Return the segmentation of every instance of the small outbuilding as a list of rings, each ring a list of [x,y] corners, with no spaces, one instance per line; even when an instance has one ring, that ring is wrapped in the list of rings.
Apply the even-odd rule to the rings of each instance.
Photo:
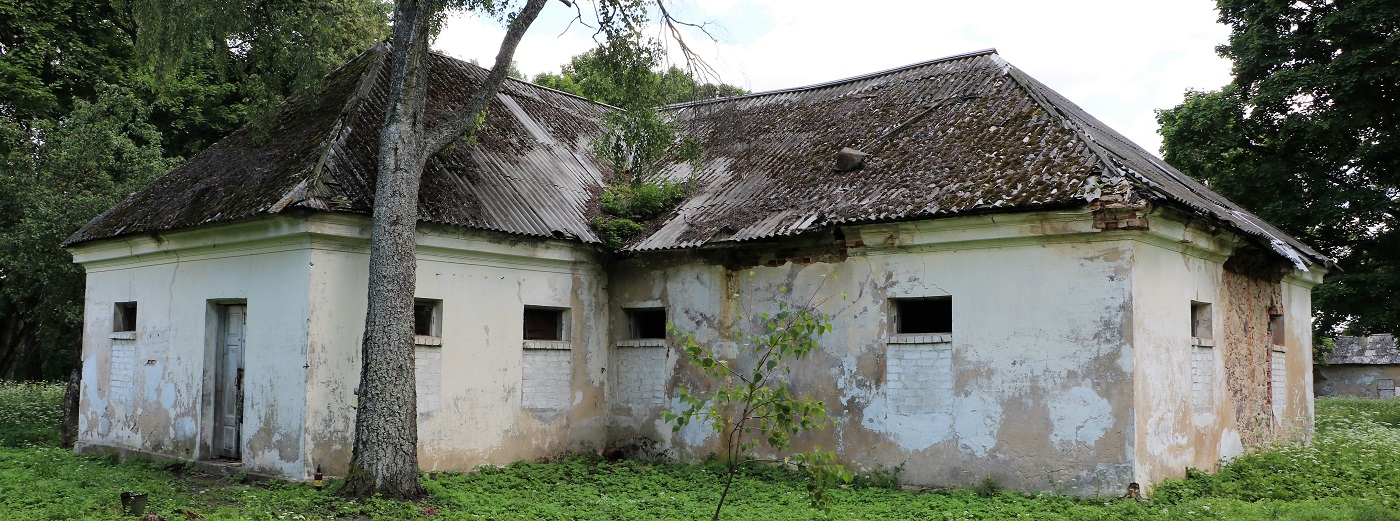
[[[668,114],[705,149],[700,168],[680,162],[661,174],[694,186],[686,200],[619,250],[605,248],[589,224],[611,173],[589,154],[609,107],[523,82],[507,82],[477,135],[428,162],[420,193],[415,348],[420,462],[425,468],[462,470],[645,438],[676,458],[699,458],[717,449],[717,436],[703,424],[673,432],[660,413],[678,407],[676,388],[699,383],[674,348],[666,325],[725,350],[782,301],[811,301],[832,317],[832,331],[791,376],[796,391],[822,399],[841,423],[797,442],[832,448],[854,468],[902,467],[902,481],[928,485],[969,485],[991,478],[1008,487],[1114,495],[1235,456],[1258,444],[1310,431],[1313,412],[1310,288],[1321,281],[1330,260],[1164,163],[988,50],[816,85],[669,107]],[[330,75],[319,94],[293,100],[264,132],[240,130],[98,217],[66,242],[87,275],[79,450],[136,452],[184,459],[238,461],[250,471],[306,480],[318,466],[335,475],[348,466],[366,297],[369,219],[387,84],[387,52],[377,47]],[[473,65],[432,54],[429,121],[463,104],[486,74]]]
[[[1316,394],[1320,396],[1336,396],[1382,398],[1396,398],[1396,383],[1400,378],[1400,351],[1397,347],[1395,337],[1388,333],[1366,336],[1336,336],[1334,350],[1325,357],[1326,363],[1318,368]]]

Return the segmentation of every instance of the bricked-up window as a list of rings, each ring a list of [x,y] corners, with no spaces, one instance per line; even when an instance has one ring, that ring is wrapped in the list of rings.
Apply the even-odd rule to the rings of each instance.
[[[441,336],[441,300],[431,299],[415,299],[414,308],[414,335],[437,337]]]
[[[894,315],[893,334],[937,334],[952,333],[953,329],[952,318],[952,297],[934,297],[932,298],[908,298],[892,299],[892,310]]]
[[[635,308],[625,310],[628,318],[629,326],[629,339],[664,339],[666,335],[666,317],[665,308]]]
[[[1206,413],[1212,411],[1214,406],[1214,377],[1215,357],[1213,348],[1205,346],[1193,346],[1191,363],[1192,407],[1195,412]]]
[[[113,332],[132,332],[136,331],[137,308],[137,302],[117,302],[114,306]]]
[[[559,308],[525,307],[523,323],[523,339],[528,340],[546,340],[555,341],[564,340],[564,322],[565,310]]]
[[[1211,304],[1201,302],[1191,301],[1191,324],[1190,326],[1191,336],[1197,338],[1212,338],[1212,318]]]
[[[1377,379],[1377,398],[1396,398],[1396,383],[1394,379]]]

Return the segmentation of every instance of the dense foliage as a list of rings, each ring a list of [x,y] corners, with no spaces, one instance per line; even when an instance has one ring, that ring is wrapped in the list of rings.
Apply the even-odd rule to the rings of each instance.
[[[220,9],[199,10],[197,3],[141,0],[18,0],[0,5],[0,378],[64,378],[76,360],[82,316],[83,276],[59,244],[81,225],[155,177],[253,119],[266,115],[287,95],[316,83],[325,73],[382,39],[387,23],[386,5],[375,0],[278,0],[239,18]],[[172,29],[177,25],[196,31],[180,34]],[[314,20],[327,22],[316,28],[308,27]],[[182,52],[160,52],[177,46]]]
[[[592,225],[609,247],[618,248],[644,231],[646,223],[670,210],[688,194],[688,184],[675,182],[664,178],[649,182],[622,182],[609,185],[601,196],[601,209],[605,215],[592,218]]]
[[[471,473],[430,473],[424,483],[430,498],[418,504],[386,500],[346,501],[328,491],[317,491],[306,485],[280,482],[244,483],[240,476],[225,478],[199,474],[181,464],[159,465],[78,455],[55,447],[62,384],[26,384],[0,382],[0,511],[5,519],[120,519],[118,493],[133,490],[151,494],[147,510],[169,520],[298,519],[586,519],[609,520],[697,519],[711,515],[727,466],[718,458],[698,466],[630,461],[608,462],[590,453],[548,462],[519,462],[502,467],[484,466]],[[1054,494],[955,490],[911,491],[889,485],[877,471],[857,478],[850,486],[830,490],[834,499],[829,516],[808,507],[803,476],[776,466],[756,466],[739,472],[727,510],[733,518],[788,520],[831,519],[942,519],[1173,520],[1181,519],[1400,520],[1400,487],[1394,480],[1400,464],[1400,400],[1319,399],[1315,446],[1286,446],[1236,459],[1215,476],[1199,475],[1158,485],[1150,501],[1070,498]]]
[[[30,120],[28,129],[0,117],[0,132],[13,140],[2,161],[6,174],[0,178],[0,205],[8,209],[0,219],[0,308],[4,345],[0,345],[0,372],[8,367],[11,375],[60,378],[76,363],[77,347],[81,340],[83,271],[59,245],[75,229],[171,167],[175,162],[162,156],[159,131],[148,122],[151,109],[128,90],[110,85],[97,94],[95,101],[75,100],[73,110],[60,120]]]
[[[1339,332],[1362,334],[1400,332],[1400,245],[1400,9],[1390,0],[1329,1],[1325,0],[1219,0],[1220,21],[1233,28],[1229,42],[1217,50],[1234,62],[1235,81],[1218,91],[1188,92],[1182,105],[1159,112],[1165,160],[1290,233],[1337,259],[1339,265],[1313,293],[1318,340]]]
[[[627,39],[610,41],[595,49],[573,57],[569,63],[562,65],[559,73],[542,73],[533,78],[532,83],[573,94],[618,107],[628,107],[642,105],[650,107],[746,94],[745,90],[736,86],[697,79],[697,71],[688,71],[673,65],[661,69],[662,49],[653,43],[634,35]]]

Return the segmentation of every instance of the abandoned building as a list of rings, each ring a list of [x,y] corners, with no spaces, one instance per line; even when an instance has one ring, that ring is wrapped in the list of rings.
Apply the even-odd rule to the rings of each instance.
[[[903,466],[903,482],[963,486],[992,478],[1007,487],[1108,495],[1206,467],[1273,438],[1308,432],[1313,414],[1310,292],[1331,261],[1159,160],[988,49],[818,85],[673,106],[667,111],[706,151],[699,170],[680,162],[661,175],[693,184],[689,197],[620,250],[605,249],[589,223],[610,173],[589,153],[605,106],[527,83],[507,82],[477,136],[429,161],[420,192],[415,338],[420,462],[427,469],[467,469],[646,438],[682,460],[715,452],[718,438],[703,424],[673,432],[660,413],[678,406],[675,389],[699,383],[674,349],[665,325],[724,350],[781,301],[817,302],[834,327],[791,377],[797,391],[823,400],[840,424],[798,441],[832,449],[855,468]],[[264,136],[244,129],[223,140],[90,222],[65,243],[87,274],[79,451],[120,451],[195,460],[236,459],[249,471],[305,480],[318,466],[337,475],[348,466],[365,308],[369,219],[387,87],[386,53],[376,48],[329,75],[319,94],[291,100]],[[432,55],[429,121],[462,104],[486,74],[471,64]]]
[[[1394,336],[1388,333],[1366,336],[1339,336],[1334,339],[1335,349],[1325,357],[1326,363],[1317,368],[1316,394],[1320,396],[1338,396],[1380,398],[1396,398],[1396,381],[1400,379],[1400,353]]]

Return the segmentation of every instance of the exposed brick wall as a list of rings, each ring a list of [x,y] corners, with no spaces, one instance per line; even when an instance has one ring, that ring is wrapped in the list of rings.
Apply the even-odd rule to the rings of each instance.
[[[1270,440],[1273,429],[1272,384],[1272,336],[1268,328],[1270,321],[1269,311],[1281,302],[1281,287],[1278,281],[1255,275],[1233,271],[1228,261],[1223,275],[1224,297],[1222,337],[1217,345],[1223,360],[1226,394],[1235,408],[1235,415],[1244,446],[1255,446]]]
[[[118,340],[112,342],[111,359],[109,374],[109,398],[114,401],[126,403],[131,401],[134,376],[135,372],[135,343],[131,341]]]
[[[418,346],[415,350],[415,378],[417,401],[417,411],[421,413],[435,411],[441,409],[441,348]]]
[[[1193,412],[1211,412],[1215,405],[1214,377],[1215,357],[1215,348],[1208,346],[1198,346],[1192,346],[1192,404]]]

